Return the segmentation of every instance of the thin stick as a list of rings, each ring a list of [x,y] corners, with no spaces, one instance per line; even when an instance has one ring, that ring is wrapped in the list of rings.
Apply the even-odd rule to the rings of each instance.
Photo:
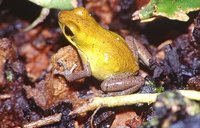
[[[100,105],[93,113],[90,120],[90,124],[91,128],[95,128],[94,127],[93,123],[95,114],[96,114],[101,107]]]
[[[34,21],[32,22],[34,23],[32,23],[27,27],[23,29],[24,32],[28,31],[32,29],[40,23],[44,21],[49,14],[50,13],[50,9],[46,8],[42,8],[41,12],[38,18]]]
[[[23,125],[23,128],[35,128],[40,127],[46,125],[52,124],[60,121],[61,119],[62,113],[57,113],[59,114],[55,114],[41,119],[27,124]]]
[[[88,102],[77,108],[70,113],[70,115],[75,114],[84,114],[85,112],[95,110],[98,106],[105,107],[115,107],[120,106],[131,105],[139,103],[147,103],[149,104],[155,102],[157,97],[160,93],[155,93],[153,94],[134,94],[121,96],[105,97],[95,97],[91,98]],[[176,92],[178,92],[180,93],[187,98],[194,100],[200,101],[200,92],[192,90],[180,90]]]
[[[10,94],[3,94],[1,95],[0,96],[0,100],[3,100],[11,98],[13,96]]]

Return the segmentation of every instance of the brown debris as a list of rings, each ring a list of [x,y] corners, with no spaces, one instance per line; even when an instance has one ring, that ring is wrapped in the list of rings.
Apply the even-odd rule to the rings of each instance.
[[[149,3],[150,0],[136,0],[136,9],[141,9],[141,7],[142,7]]]
[[[141,117],[139,117],[134,111],[128,110],[129,111],[122,110],[124,111],[118,112],[112,125],[112,128],[119,127],[119,126],[121,127],[125,127],[129,126],[131,128],[135,128],[140,125],[141,125],[142,121]]]
[[[24,44],[24,45],[20,47],[20,54],[26,58],[26,71],[28,72],[28,76],[33,79],[33,81],[37,79],[42,73],[49,65],[49,59],[48,55],[51,48],[51,46],[47,46],[40,50],[41,49],[38,49],[29,43],[28,44]],[[38,68],[35,68],[36,67]]]
[[[187,85],[189,89],[200,91],[200,76],[196,76],[191,78],[188,80],[188,85]]]
[[[8,115],[6,116],[5,116],[1,122],[1,125],[0,126],[3,128],[21,128],[20,125],[21,125],[20,122],[16,121],[15,122],[15,117],[11,116],[13,115]]]
[[[86,123],[85,122],[83,127],[91,127],[95,128],[104,127],[111,127],[112,124],[115,119],[115,112],[107,109],[96,109],[88,119]]]
[[[35,116],[32,112],[32,115],[30,115],[30,108],[24,95],[17,89],[12,88],[12,90],[9,95],[13,95],[8,99],[0,100],[0,127],[3,128],[10,128],[21,127],[22,125],[22,123],[26,122],[26,116],[28,117],[27,114],[28,116],[29,114],[29,118],[30,119],[34,117],[36,118],[36,114]],[[23,112],[25,112],[26,110],[26,115]],[[19,84],[18,86],[20,86]]]
[[[111,23],[112,21],[113,16],[114,18],[114,14],[120,10],[119,1],[120,0],[100,0],[102,1],[96,0],[89,0],[91,1],[87,3],[85,7],[86,8],[91,12],[93,13],[94,11],[95,13],[99,18],[100,16],[99,20],[100,18],[100,23],[105,24],[103,25],[107,25]]]
[[[6,81],[5,76],[5,64],[8,62],[6,61],[13,62],[16,58],[16,54],[15,49],[11,42],[11,41],[6,38],[2,38],[4,39],[0,39],[0,87],[4,85],[5,85]]]
[[[195,25],[193,30],[193,34],[192,32],[195,42],[196,40],[197,45],[200,45],[200,11],[196,19],[195,20]]]

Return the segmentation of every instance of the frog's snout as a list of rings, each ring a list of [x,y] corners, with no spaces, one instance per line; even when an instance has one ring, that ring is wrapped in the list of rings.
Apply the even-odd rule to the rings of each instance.
[[[63,19],[63,14],[61,10],[58,14],[58,20],[60,23]]]

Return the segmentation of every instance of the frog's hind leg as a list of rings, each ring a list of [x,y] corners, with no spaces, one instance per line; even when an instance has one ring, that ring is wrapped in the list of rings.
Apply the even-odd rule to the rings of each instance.
[[[143,77],[139,76],[134,76],[133,74],[129,73],[120,73],[122,74],[115,75],[110,77],[102,82],[101,87],[101,89],[105,92],[107,92],[108,93],[104,95],[107,96],[121,95],[130,94],[136,91],[143,85],[144,85],[145,82]]]
[[[151,65],[150,64],[150,60],[151,62],[152,57],[148,50],[143,46],[141,42],[143,40],[139,38],[140,37],[135,38],[131,36],[126,36],[126,39],[125,37],[126,42],[131,50],[133,55],[136,57],[138,57],[142,62],[144,64],[147,66]]]
[[[139,54],[138,56],[138,51],[136,50],[138,50],[134,42],[134,38],[131,36],[127,36],[126,35],[125,40],[132,53],[134,57],[138,58]]]

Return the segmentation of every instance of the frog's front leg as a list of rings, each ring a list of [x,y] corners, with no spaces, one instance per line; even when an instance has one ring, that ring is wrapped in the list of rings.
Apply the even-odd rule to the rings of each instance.
[[[89,64],[90,63],[83,63],[83,70],[79,72],[75,73],[73,72],[77,65],[75,64],[70,68],[72,69],[67,69],[66,66],[62,60],[59,60],[58,63],[62,66],[64,67],[64,71],[62,71],[54,70],[53,73],[56,74],[64,76],[67,81],[71,82],[78,79],[91,76],[91,70]]]
[[[122,73],[120,74],[114,75],[108,78],[101,83],[101,88],[104,92],[108,92],[109,93],[105,95],[107,96],[118,95],[120,95],[130,94],[136,91],[142,86],[143,86],[145,82],[143,77],[139,76],[136,76],[130,73]]]

